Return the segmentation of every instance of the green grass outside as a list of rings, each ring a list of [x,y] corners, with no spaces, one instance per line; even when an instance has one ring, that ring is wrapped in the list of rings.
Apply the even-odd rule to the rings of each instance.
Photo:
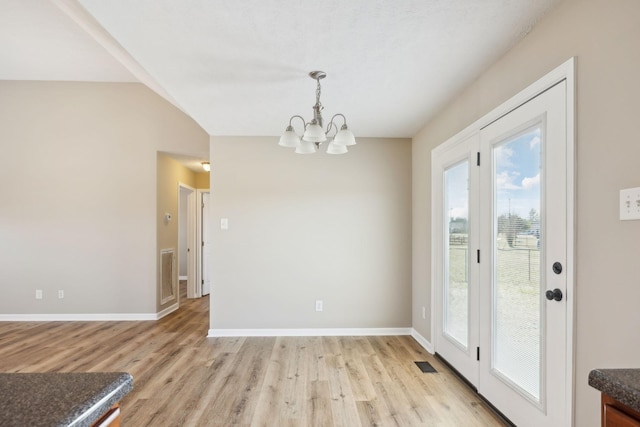
[[[540,252],[538,248],[538,239],[533,235],[519,236],[515,239],[513,247],[508,246],[506,237],[499,235],[497,240],[496,257],[497,278],[495,289],[496,319],[498,327],[495,332],[495,341],[494,366],[506,376],[510,378],[535,397],[539,395],[540,325]],[[468,297],[467,288],[467,262],[476,262],[473,256],[469,260],[466,239],[460,235],[453,235],[449,249],[449,284],[446,294],[449,309],[445,328],[448,333],[466,346]]]

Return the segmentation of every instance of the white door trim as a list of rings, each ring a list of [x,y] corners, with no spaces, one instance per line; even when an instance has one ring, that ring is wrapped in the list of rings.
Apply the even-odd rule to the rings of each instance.
[[[566,340],[567,357],[565,362],[566,366],[566,402],[572,402],[566,407],[565,426],[572,426],[574,417],[574,405],[573,401],[575,368],[574,331],[575,313],[575,207],[575,76],[576,58],[572,57],[568,60],[514,96],[443,143],[432,150],[432,158],[449,149],[468,138],[474,133],[545,91],[560,82],[566,79],[566,115],[567,149],[566,164],[567,196],[567,256],[566,275],[567,279],[566,308],[567,323]],[[431,251],[431,335],[433,343],[436,336],[436,317],[435,271],[434,267],[438,261],[436,252],[438,248],[432,246]],[[437,235],[439,225],[433,219],[437,217],[435,211],[438,207],[431,203],[431,210],[432,220],[431,225],[431,236]]]
[[[202,297],[202,286],[203,282],[201,261],[203,253],[203,249],[202,245],[203,239],[202,220],[209,220],[206,218],[202,218],[202,194],[205,193],[210,194],[210,189],[196,189],[197,198],[196,221],[197,246],[196,257],[196,297]]]

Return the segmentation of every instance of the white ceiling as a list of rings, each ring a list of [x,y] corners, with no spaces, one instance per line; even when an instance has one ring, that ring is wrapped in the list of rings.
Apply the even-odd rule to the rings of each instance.
[[[49,0],[0,0],[0,80],[34,80],[131,82],[137,80],[130,72],[60,9]]]
[[[336,113],[344,113],[356,137],[411,137],[446,103],[525,35],[542,15],[561,0],[327,0],[314,2],[301,0],[51,0],[75,19],[79,26],[45,0],[0,0],[0,79],[89,80],[129,81],[135,76],[184,110],[212,135],[278,135],[284,131],[290,116],[298,113],[310,121],[315,100],[315,82],[306,75],[312,70],[324,70],[328,75],[321,85],[325,121]],[[126,69],[105,58],[105,44],[120,48],[119,62],[125,62]],[[107,37],[92,45],[80,26],[94,35],[106,31]],[[128,55],[131,61],[121,59]]]

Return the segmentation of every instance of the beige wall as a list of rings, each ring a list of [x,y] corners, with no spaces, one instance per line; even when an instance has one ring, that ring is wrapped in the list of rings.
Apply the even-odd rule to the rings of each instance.
[[[211,329],[274,328],[357,328],[410,327],[411,285],[411,140],[363,139],[345,155],[333,156],[322,153],[311,155],[298,155],[277,145],[277,137],[211,137],[212,176],[212,288]],[[314,304],[316,299],[324,300],[324,312],[316,313]],[[229,218],[228,231],[219,230],[220,218]]]
[[[637,367],[640,343],[638,339],[640,288],[637,263],[640,234],[640,221],[618,221],[618,198],[620,188],[640,186],[640,177],[637,161],[640,157],[637,126],[639,92],[638,73],[640,66],[640,24],[640,3],[636,0],[566,0],[540,22],[525,39],[488,70],[423,129],[413,140],[413,291],[413,324],[425,337],[429,337],[430,324],[419,316],[419,307],[429,303],[430,282],[429,251],[430,206],[429,181],[430,150],[572,56],[577,56],[577,170],[576,323],[575,426],[599,426],[599,393],[587,385],[588,372],[593,368]]]
[[[201,189],[209,189],[210,187],[210,173],[208,172],[201,172],[199,173],[195,173],[196,184],[196,188]]]
[[[157,231],[156,174],[157,150],[184,151],[196,156],[208,157],[208,136],[196,123],[141,84],[125,84],[0,81],[0,244],[0,314],[156,313],[156,235]],[[35,289],[44,289],[44,299],[39,301],[34,298]],[[65,299],[57,300],[57,289],[65,289]]]

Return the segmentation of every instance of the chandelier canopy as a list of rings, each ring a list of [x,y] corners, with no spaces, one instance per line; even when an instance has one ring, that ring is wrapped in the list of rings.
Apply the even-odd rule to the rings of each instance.
[[[327,141],[330,133],[334,131],[333,140],[328,143],[326,151],[329,154],[343,154],[347,152],[347,146],[356,145],[354,134],[348,129],[345,116],[340,113],[334,114],[325,130],[323,127],[323,118],[321,112],[324,108],[320,102],[321,90],[320,80],[326,78],[326,73],[322,71],[312,71],[308,75],[317,82],[316,95],[316,102],[313,108],[313,119],[307,123],[303,117],[299,115],[295,115],[290,118],[289,123],[284,133],[279,140],[279,145],[284,147],[295,148],[295,152],[299,154],[313,154],[320,149],[321,144]],[[298,118],[302,120],[304,127],[304,132],[301,138],[295,131],[292,124],[294,118]],[[337,117],[341,117],[343,121],[342,126],[338,130],[338,125],[334,121]]]

